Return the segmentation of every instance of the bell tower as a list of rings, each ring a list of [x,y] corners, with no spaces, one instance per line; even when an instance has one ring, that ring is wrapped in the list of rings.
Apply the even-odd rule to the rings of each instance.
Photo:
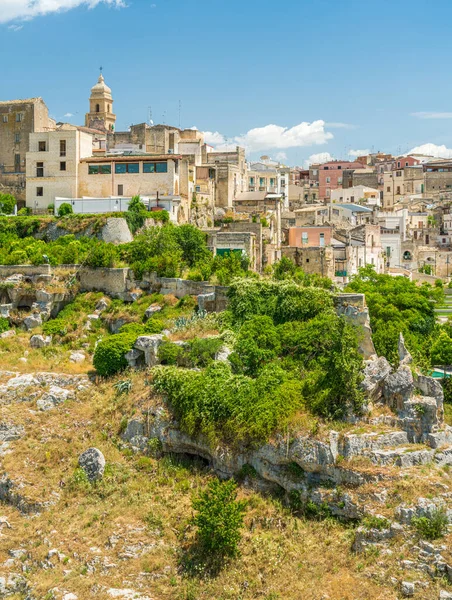
[[[85,126],[88,127],[112,133],[115,129],[116,116],[113,112],[113,101],[110,88],[106,85],[101,68],[101,72],[97,83],[91,89],[91,93],[89,101],[90,105],[89,112],[85,116]]]

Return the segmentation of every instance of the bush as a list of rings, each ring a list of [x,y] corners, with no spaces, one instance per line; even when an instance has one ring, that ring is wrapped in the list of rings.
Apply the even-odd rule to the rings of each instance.
[[[111,268],[114,266],[117,255],[116,247],[111,243],[104,243],[102,242],[93,247],[85,262],[86,265],[93,268],[97,268],[102,267],[107,268]]]
[[[4,214],[12,214],[16,205],[16,198],[10,194],[4,194],[0,193],[0,212]]]
[[[229,359],[236,371],[245,373],[246,375],[255,376],[263,366],[277,357],[281,348],[278,332],[271,318],[267,316],[255,316],[243,324],[238,335],[234,350]]]
[[[441,508],[433,511],[430,516],[414,517],[411,521],[420,537],[430,540],[434,540],[442,537],[448,533],[448,517],[445,509]]]
[[[238,547],[241,537],[240,531],[243,526],[245,509],[245,501],[237,501],[236,483],[232,480],[224,482],[214,479],[208,486],[206,490],[200,492],[199,496],[192,501],[192,507],[197,513],[192,520],[193,524],[197,527],[197,539],[202,549],[207,553],[211,553],[217,557],[235,557],[238,553]]]
[[[71,204],[69,203],[62,203],[58,209],[58,216],[61,217],[71,214],[73,214],[73,209]]]
[[[20,216],[26,216],[31,214],[31,209],[27,207],[22,207],[22,208],[18,210],[17,215]]]
[[[158,355],[160,362],[164,365],[177,365],[179,360],[181,356],[184,352],[184,349],[180,345],[170,342],[163,342],[160,346],[158,351]]]
[[[8,319],[4,317],[0,317],[0,333],[2,333],[10,329],[10,327]]]
[[[50,335],[65,336],[67,333],[67,322],[61,318],[59,319],[55,319],[45,322],[42,327],[43,333],[46,335]]]
[[[128,333],[123,333],[108,337],[100,342],[96,348],[93,359],[93,365],[100,375],[105,376],[112,375],[126,368],[128,364],[125,358],[125,354],[132,348],[136,340],[136,336]]]
[[[218,337],[208,337],[206,338],[195,338],[190,343],[190,358],[194,366],[204,367],[211,363],[214,360],[215,356],[223,346],[224,344],[222,339]]]

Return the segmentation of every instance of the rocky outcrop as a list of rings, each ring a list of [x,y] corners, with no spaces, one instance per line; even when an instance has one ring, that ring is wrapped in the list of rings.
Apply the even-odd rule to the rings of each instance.
[[[106,223],[102,228],[98,237],[108,243],[119,244],[128,243],[133,241],[133,237],[128,226],[127,221],[123,218],[111,217],[107,219]]]
[[[34,335],[30,338],[30,346],[33,348],[41,348],[45,347],[50,346],[52,341],[52,336]]]
[[[158,358],[158,350],[163,340],[163,334],[153,334],[155,335],[143,336],[138,337],[134,345],[133,349],[128,352],[125,357],[130,367],[137,367],[145,365],[151,367],[157,365],[159,361]]]

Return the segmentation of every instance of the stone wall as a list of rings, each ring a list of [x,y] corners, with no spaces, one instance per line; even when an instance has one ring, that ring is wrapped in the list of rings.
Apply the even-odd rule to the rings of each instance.
[[[82,268],[79,272],[77,276],[80,283],[80,288],[82,292],[89,291],[101,291],[112,296],[117,296],[127,291],[128,287],[127,281],[131,273],[130,269],[126,268],[99,268],[95,269],[87,268]]]
[[[0,265],[0,279],[2,279],[16,274],[33,277],[39,275],[48,275],[50,276],[52,272],[50,264],[44,264],[42,265]]]

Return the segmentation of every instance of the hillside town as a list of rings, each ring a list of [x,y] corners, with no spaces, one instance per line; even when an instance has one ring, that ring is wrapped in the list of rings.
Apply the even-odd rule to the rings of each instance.
[[[238,147],[217,150],[205,142],[203,132],[164,124],[142,123],[131,125],[127,131],[116,131],[113,93],[101,73],[89,96],[84,124],[78,125],[54,121],[43,98],[0,101],[0,193],[11,193],[17,200],[16,212],[39,215],[57,212],[63,203],[70,203],[73,213],[93,214],[125,211],[132,197],[139,195],[150,212],[166,210],[174,224],[191,223],[207,233],[209,246],[215,254],[235,253],[246,255],[254,271],[261,272],[283,257],[288,257],[307,273],[327,277],[339,285],[348,283],[361,266],[373,265],[376,271],[420,281],[448,280],[452,270],[452,160],[414,154],[399,156],[377,151],[351,160],[335,160],[303,167],[288,166],[265,155],[255,162],[247,160],[246,148]]]

